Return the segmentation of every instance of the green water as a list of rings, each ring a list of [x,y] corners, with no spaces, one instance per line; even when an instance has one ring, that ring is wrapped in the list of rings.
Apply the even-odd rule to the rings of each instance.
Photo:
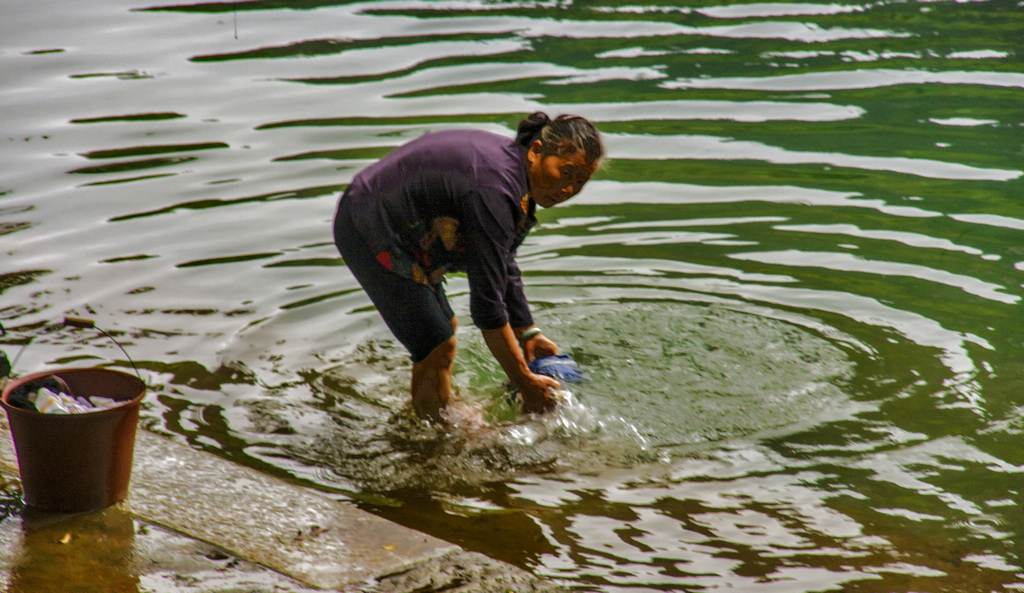
[[[60,327],[64,315],[88,316],[120,340],[151,386],[141,420],[150,429],[248,466],[316,488],[390,519],[520,566],[579,591],[1013,591],[1024,587],[1022,409],[1024,176],[1024,8],[1017,2],[728,3],[710,2],[239,2],[157,6],[122,0],[73,4],[43,1],[6,6],[0,24],[0,319],[8,331],[2,347],[12,357],[27,343],[15,371],[98,364],[131,368],[121,351],[101,334]],[[430,130],[473,126],[509,135],[523,115],[536,109],[585,115],[604,133],[610,159],[582,195],[544,213],[518,255],[538,321],[592,376],[554,415],[525,419],[510,412],[500,371],[470,324],[465,278],[452,277],[448,288],[461,322],[457,389],[490,417],[496,430],[442,435],[413,419],[407,400],[408,362],[335,252],[328,228],[338,194],[358,171],[397,145]]]

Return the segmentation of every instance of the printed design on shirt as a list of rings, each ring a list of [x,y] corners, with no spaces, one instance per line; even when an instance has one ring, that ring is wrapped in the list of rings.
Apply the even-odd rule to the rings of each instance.
[[[446,251],[450,251],[454,250],[458,243],[459,236],[457,232],[459,225],[459,220],[449,217],[439,217],[431,220],[430,230],[420,238],[420,249],[425,252],[429,252],[435,243],[439,240]]]
[[[443,255],[446,251],[458,260],[465,257],[464,248],[460,243],[459,221],[451,217],[437,217],[427,222],[419,222],[410,229],[410,235],[420,237],[411,250],[395,249],[378,253],[377,260],[387,269],[425,285],[433,287],[439,285],[451,269],[460,269],[461,266],[453,261],[444,263],[435,260],[448,258]],[[532,203],[528,192],[519,200],[524,215],[515,228],[512,246],[513,250],[521,244],[536,222],[535,218],[530,216]]]
[[[445,272],[444,268],[437,269],[429,273],[425,270],[423,266],[401,252],[391,252],[385,251],[377,254],[376,259],[380,263],[387,269],[398,274],[411,279],[416,282],[430,286],[438,284],[442,281]]]
[[[425,285],[434,286],[442,282],[451,265],[437,262],[443,252],[456,253],[460,252],[459,220],[451,217],[439,217],[431,220],[429,224],[419,223],[412,228],[412,234],[420,237],[411,253],[398,249],[378,253],[377,260],[387,269]]]

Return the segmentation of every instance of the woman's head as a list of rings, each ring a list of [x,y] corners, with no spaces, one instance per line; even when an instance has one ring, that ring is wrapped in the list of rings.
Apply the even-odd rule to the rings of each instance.
[[[545,112],[534,112],[519,124],[516,143],[528,149],[536,141],[541,141],[541,153],[548,154],[567,155],[578,151],[582,153],[587,164],[597,169],[604,154],[604,146],[598,131],[591,122],[580,116],[564,114],[552,120]]]
[[[576,195],[598,167],[604,154],[604,147],[598,132],[591,122],[579,116],[562,115],[553,120],[541,112],[536,112],[520,124],[516,142],[527,149],[527,171],[531,195],[536,203],[547,209]]]

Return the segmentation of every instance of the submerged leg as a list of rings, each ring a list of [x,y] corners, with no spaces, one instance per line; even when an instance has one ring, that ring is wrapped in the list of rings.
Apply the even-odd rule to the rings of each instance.
[[[446,421],[440,413],[451,403],[453,396],[451,390],[452,378],[456,348],[456,341],[454,335],[433,350],[429,356],[421,362],[413,364],[411,388],[413,403],[418,415],[423,418],[438,422]]]
[[[454,334],[458,324],[455,316],[450,319],[453,335],[434,349],[426,359],[413,364],[411,389],[414,408],[420,417],[436,422],[446,423],[447,419],[441,413],[453,403],[452,380],[456,350],[456,338]]]

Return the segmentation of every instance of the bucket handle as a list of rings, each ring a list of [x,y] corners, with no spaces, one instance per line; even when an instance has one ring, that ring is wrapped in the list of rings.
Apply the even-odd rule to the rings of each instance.
[[[4,382],[5,378],[10,376],[13,366],[4,351],[0,351],[0,385]],[[2,323],[0,323],[0,337],[6,336],[7,332]]]
[[[114,342],[123,353],[131,364],[141,382],[142,380],[139,371],[133,360],[121,344],[110,334],[95,324],[94,320],[84,318],[65,316],[64,321],[65,326],[73,327],[83,329],[94,329]]]
[[[30,336],[27,342],[20,348],[13,361],[7,363],[2,370],[4,371],[3,376],[6,377],[10,376],[25,350],[31,343],[35,336]],[[0,337],[7,335],[7,330],[0,323]],[[6,359],[6,354],[3,354],[4,358]]]
[[[94,329],[113,341],[124,354],[127,358],[139,379],[142,381],[141,375],[136,365],[131,357],[120,343],[111,335],[100,327],[96,326],[93,320],[84,318],[64,316],[64,325],[66,326],[84,329]],[[22,354],[35,337],[33,335],[29,340],[19,351],[12,362],[2,365],[7,372],[4,374],[0,374],[0,378],[10,373],[17,364]],[[7,332],[1,323],[0,326],[0,337],[6,336]],[[6,355],[3,355],[4,361],[6,361]]]

